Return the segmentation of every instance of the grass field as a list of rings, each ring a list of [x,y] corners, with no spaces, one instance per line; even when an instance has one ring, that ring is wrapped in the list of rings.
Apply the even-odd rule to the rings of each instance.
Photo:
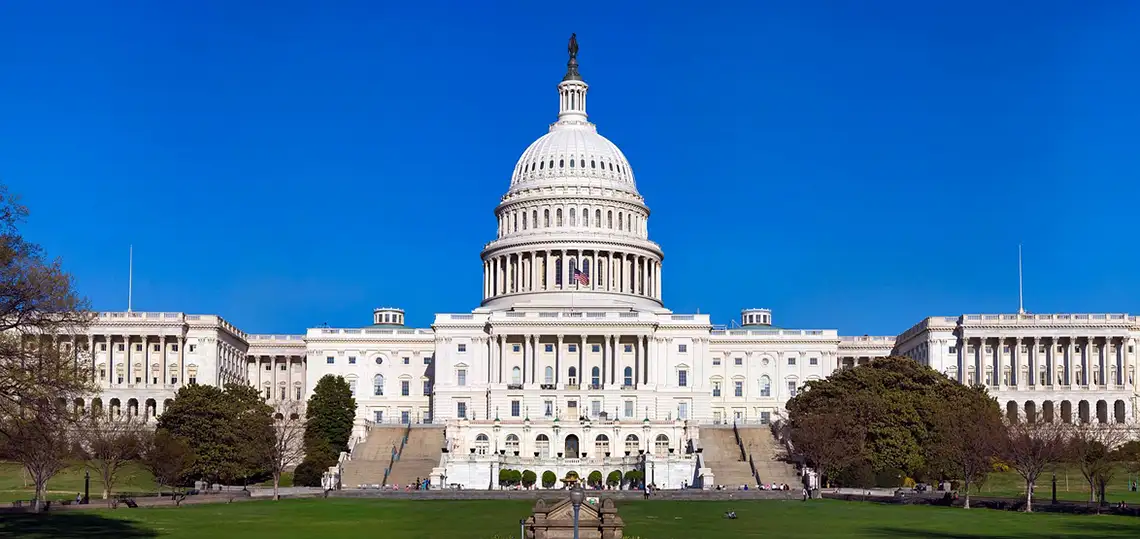
[[[22,466],[16,463],[0,461],[0,503],[16,500],[28,500],[34,496],[34,487],[30,479],[24,472]],[[54,500],[73,499],[77,493],[83,493],[85,468],[81,465],[74,465],[66,469],[48,482],[48,499]],[[151,474],[140,466],[131,463],[122,469],[116,477],[114,491],[135,493],[144,492],[156,492],[158,488]],[[102,480],[92,472],[90,491],[92,498],[100,498],[102,491]]]
[[[518,520],[530,515],[531,503],[524,501],[405,501],[333,499],[311,499],[214,504],[166,508],[58,512],[44,515],[6,515],[0,522],[0,537],[47,538],[131,539],[148,537],[278,539],[319,537],[323,539],[373,538],[400,539],[482,539],[518,537]],[[651,501],[618,503],[619,514],[626,523],[626,536],[647,539],[739,538],[779,537],[786,538],[952,538],[1011,539],[1051,537],[1134,538],[1140,536],[1140,518],[1035,514],[922,506],[897,506],[822,500],[806,503],[796,501],[694,502]],[[722,519],[723,512],[732,509],[740,516],[737,520]]]
[[[980,488],[971,490],[974,495],[1006,497],[1023,497],[1025,490],[1024,480],[1015,472],[992,473]],[[1087,501],[1089,496],[1088,485],[1077,467],[1062,467],[1057,470],[1057,478],[1058,500]],[[1105,490],[1109,501],[1114,503],[1122,500],[1132,505],[1140,505],[1140,492],[1132,492],[1127,489],[1129,474],[1121,467]],[[1042,501],[1048,501],[1051,496],[1051,472],[1042,473],[1035,491],[1035,498]]]

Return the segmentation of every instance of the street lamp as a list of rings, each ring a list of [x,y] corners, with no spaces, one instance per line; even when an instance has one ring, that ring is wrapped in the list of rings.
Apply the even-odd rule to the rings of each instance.
[[[1052,473],[1052,495],[1051,504],[1058,504],[1057,497],[1057,489],[1056,474],[1054,470]]]
[[[89,504],[89,492],[90,476],[89,471],[85,471],[85,476],[84,495],[82,501],[83,504]]]
[[[573,539],[579,539],[579,514],[581,505],[585,497],[584,492],[579,485],[570,491],[570,498],[573,508],[573,520],[574,524]]]

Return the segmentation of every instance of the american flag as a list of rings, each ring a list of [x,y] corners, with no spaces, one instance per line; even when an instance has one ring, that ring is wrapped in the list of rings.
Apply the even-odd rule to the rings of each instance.
[[[584,286],[589,286],[589,275],[576,269],[572,273],[572,279]]]

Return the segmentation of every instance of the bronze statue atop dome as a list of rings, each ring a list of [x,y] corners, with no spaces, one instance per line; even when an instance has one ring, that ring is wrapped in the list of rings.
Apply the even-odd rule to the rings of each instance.
[[[567,66],[567,72],[562,81],[573,80],[582,80],[582,79],[578,71],[577,56],[579,50],[579,46],[576,37],[576,33],[572,33],[567,47],[569,58]]]

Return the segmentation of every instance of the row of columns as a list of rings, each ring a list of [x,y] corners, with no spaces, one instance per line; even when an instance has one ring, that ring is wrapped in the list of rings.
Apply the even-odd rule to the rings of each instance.
[[[652,363],[653,347],[649,346],[649,336],[636,336],[633,343],[622,342],[622,338],[616,335],[593,336],[583,335],[573,336],[553,335],[555,342],[544,341],[541,335],[522,335],[522,359],[520,384],[566,384],[566,389],[576,389],[572,386],[601,389],[606,386],[625,385],[623,366],[617,363],[618,346],[632,343],[634,356],[632,384],[635,388],[641,384],[648,384],[650,377],[649,368]],[[518,344],[518,336],[503,334],[493,334],[488,341],[488,379],[489,383],[512,384],[511,371],[516,365],[505,365],[507,345]],[[553,365],[539,365],[538,345],[554,344]],[[586,365],[586,349],[595,344],[601,345],[601,364]],[[598,387],[593,388],[592,370],[595,366],[599,368]],[[564,357],[563,348],[565,344],[577,344],[577,352],[567,352]],[[545,366],[553,367],[553,379],[549,383],[545,377]],[[571,366],[575,371],[574,381],[569,380]]]
[[[558,290],[618,292],[645,296],[660,299],[660,285],[661,269],[658,260],[647,256],[596,250],[544,250],[502,254],[484,259],[484,299],[509,294]],[[583,284],[573,278],[575,268],[588,276],[588,284]]]
[[[250,378],[250,382],[271,402],[280,402],[290,400],[303,400],[304,392],[306,355],[280,356],[257,356],[249,355],[248,360],[254,367],[256,371]],[[286,366],[283,373],[279,367]],[[296,374],[294,366],[298,367]]]
[[[186,338],[182,336],[157,336],[157,343],[151,335],[134,336],[129,334],[118,335],[104,334],[101,341],[97,341],[95,335],[81,336],[73,336],[74,349],[78,352],[80,343],[84,343],[94,359],[98,353],[95,347],[99,344],[105,344],[107,348],[105,358],[106,373],[100,373],[95,360],[90,365],[92,377],[113,387],[165,388],[187,383],[187,376],[193,376],[197,373],[187,373],[185,359]],[[169,347],[177,344],[177,359],[178,371],[174,373],[169,372],[167,354]],[[123,344],[122,358],[117,362],[115,357],[116,344]],[[136,344],[142,344],[141,359],[132,348]],[[160,366],[156,373],[151,366],[156,360]],[[152,351],[151,344],[159,344],[159,352]],[[122,366],[121,372],[117,367]]]
[[[1134,385],[1132,366],[1128,349],[1135,346],[1135,339],[1130,337],[981,337],[963,337],[958,348],[958,381],[985,384],[993,388],[1004,389],[1011,387],[1018,389],[1037,386],[1067,386],[1071,389]],[[970,366],[974,366],[974,378],[970,379],[968,372]],[[986,367],[991,369],[992,379],[986,380]],[[1011,346],[1009,357],[1003,352],[1006,345]],[[1084,342],[1080,352],[1076,352],[1075,347]],[[1059,357],[1057,351],[1058,344],[1063,347]],[[1042,370],[1045,374],[1044,384],[1040,378]],[[1045,352],[1042,358],[1039,347],[1044,347]],[[1022,345],[1026,346],[1026,354],[1021,351]],[[1009,378],[1004,377],[1008,366]],[[1027,376],[1022,375],[1024,366]],[[1115,345],[1115,353],[1110,349]]]

